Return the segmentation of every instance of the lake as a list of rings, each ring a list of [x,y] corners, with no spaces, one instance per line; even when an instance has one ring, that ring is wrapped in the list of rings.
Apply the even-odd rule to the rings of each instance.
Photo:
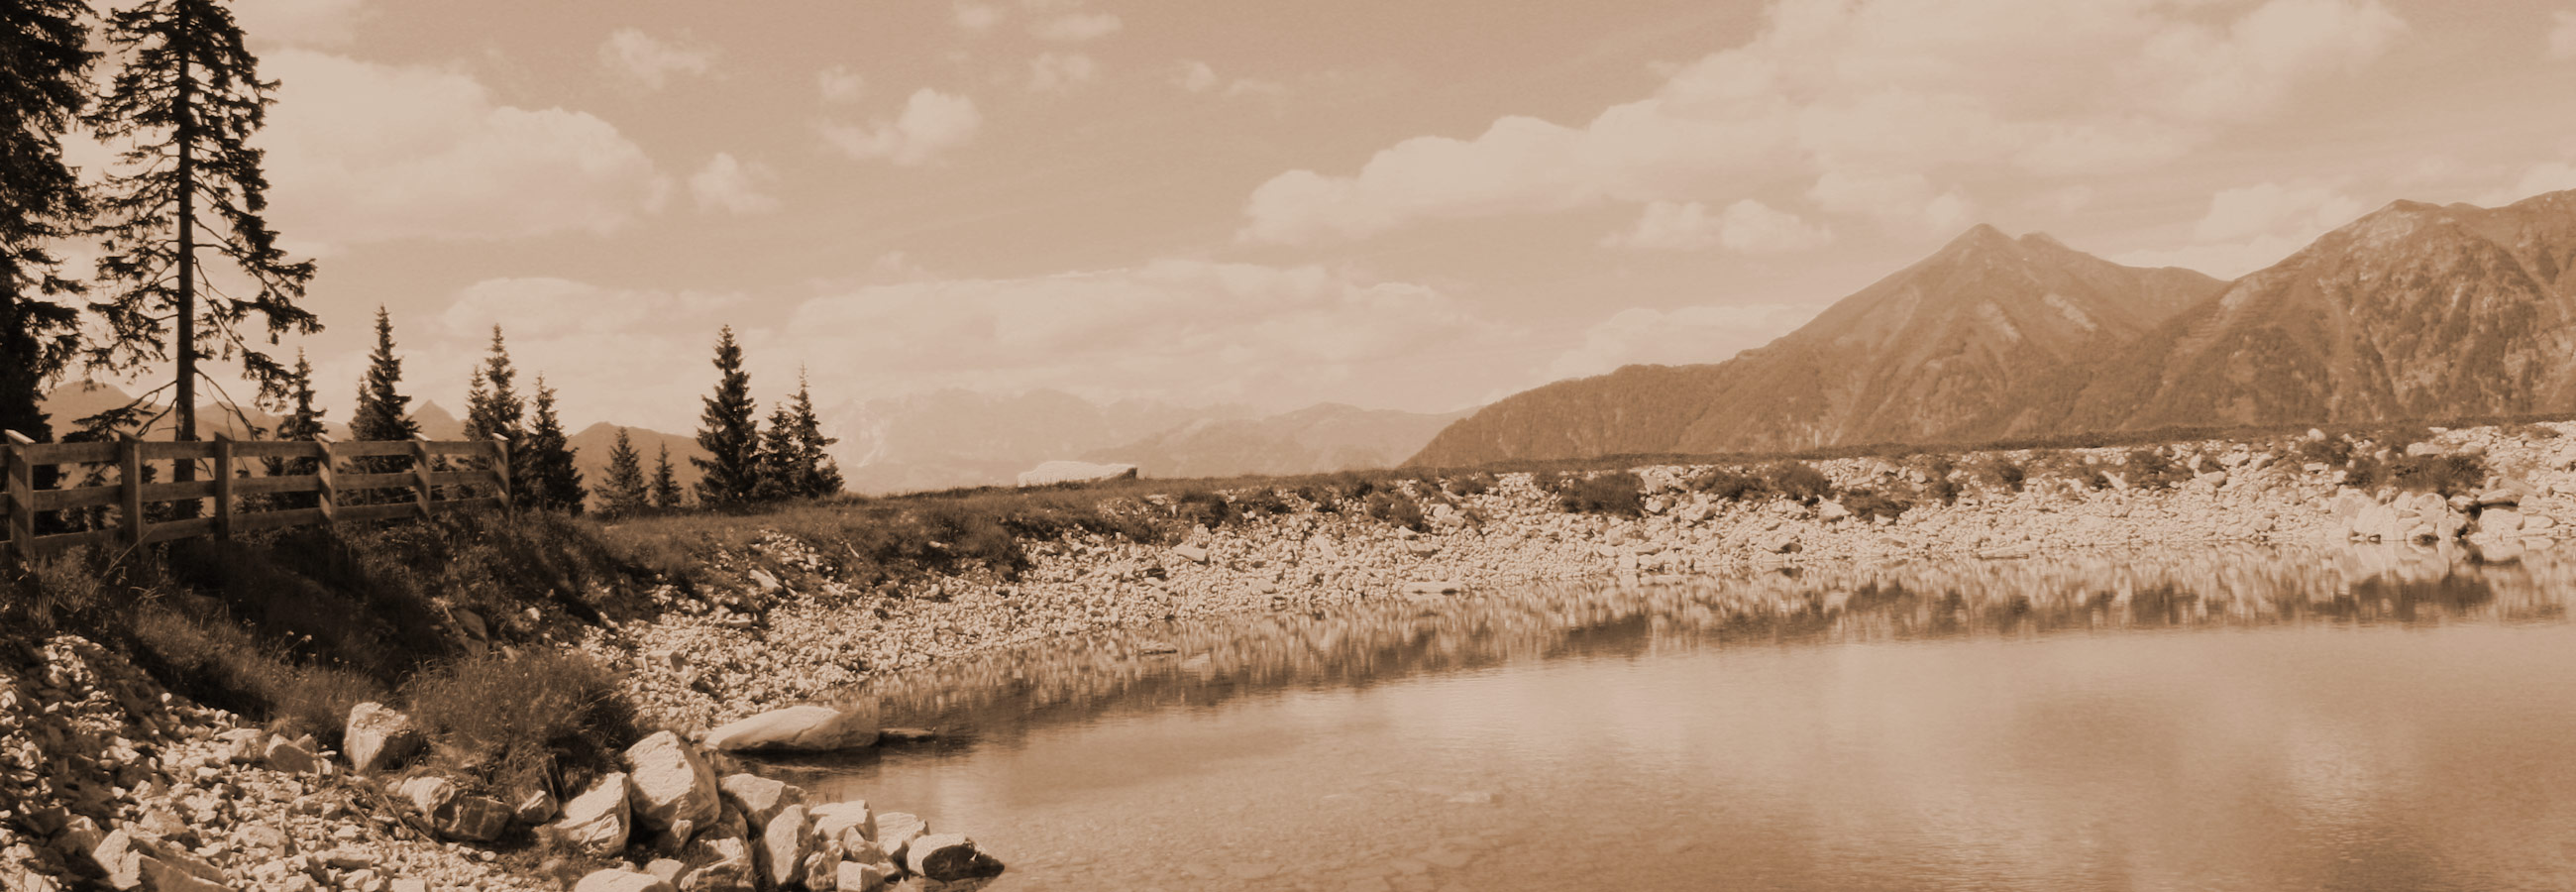
[[[2391,547],[2324,552],[2233,549],[1780,569],[1682,581],[1600,581],[1367,604],[1341,613],[1273,615],[1096,635],[939,667],[881,685],[889,724],[936,726],[946,740],[764,768],[830,798],[864,798],[970,835],[1012,866],[992,890],[1205,889],[1440,890],[1581,889],[2564,889],[2576,885],[2576,635],[2566,616],[2576,557],[2555,549],[2507,554]]]

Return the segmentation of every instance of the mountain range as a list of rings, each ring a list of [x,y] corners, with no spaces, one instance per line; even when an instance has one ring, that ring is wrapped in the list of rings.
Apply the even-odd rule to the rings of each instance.
[[[2078,251],[2039,233],[2015,238],[1980,224],[1930,256],[1834,304],[1806,325],[1766,345],[1713,364],[1626,367],[1605,375],[1551,383],[1501,400],[1441,431],[1410,463],[1425,466],[1469,466],[1501,461],[1628,454],[1762,452],[1881,442],[1943,443],[2074,432],[2183,426],[2350,422],[2567,411],[2576,405],[2576,190],[2538,196],[2501,208],[2396,202],[2325,235],[2274,265],[2229,283],[2179,268],[2131,268]]]

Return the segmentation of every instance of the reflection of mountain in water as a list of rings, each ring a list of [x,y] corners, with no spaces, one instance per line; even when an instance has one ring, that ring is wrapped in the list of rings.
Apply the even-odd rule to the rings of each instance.
[[[2091,553],[2008,561],[1905,561],[1865,567],[1805,567],[1648,586],[1586,581],[1483,596],[1378,602],[1331,613],[1264,615],[1083,636],[938,666],[875,683],[890,724],[928,726],[985,739],[1010,739],[1030,727],[1162,709],[1212,707],[1237,697],[1288,688],[1364,687],[1380,680],[1554,658],[1643,656],[1670,649],[2035,635],[2073,631],[2266,626],[2307,623],[2423,623],[2562,621],[2576,576],[2576,551],[2542,551],[2494,562],[2468,553],[2395,547],[2322,551],[2234,548],[2182,553]],[[1170,644],[1178,653],[1148,655],[1156,644]]]

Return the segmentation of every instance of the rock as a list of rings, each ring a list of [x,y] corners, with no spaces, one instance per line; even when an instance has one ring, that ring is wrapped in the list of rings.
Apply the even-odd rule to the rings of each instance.
[[[2527,533],[2544,531],[2554,528],[2557,524],[2554,518],[2546,515],[2534,514],[2525,514],[2522,526],[2522,531]]]
[[[879,825],[867,802],[862,799],[813,806],[809,813],[811,818],[810,833],[814,840],[836,843],[846,850],[856,850],[872,846],[878,837]]]
[[[573,892],[674,892],[674,887],[669,883],[651,874],[622,869],[608,869],[595,872],[585,876],[573,887]]]
[[[751,844],[742,836],[710,834],[700,834],[685,847],[680,859],[690,866],[674,885],[678,892],[757,892],[759,876]]]
[[[542,788],[530,788],[521,791],[513,797],[515,801],[512,807],[513,818],[521,823],[533,826],[540,825],[552,820],[559,813],[560,803],[552,793]]]
[[[354,770],[361,775],[370,775],[399,767],[425,748],[426,740],[408,716],[373,702],[365,702],[352,707],[344,733],[344,750]]]
[[[475,842],[488,842],[499,838],[509,827],[513,814],[512,810],[497,799],[483,796],[468,795],[456,797],[440,810],[430,816],[433,826],[442,837],[452,840]]]
[[[2477,525],[2480,532],[2492,534],[2508,534],[2520,531],[2524,524],[2524,517],[2519,511],[2506,508],[2488,508],[2478,516]]]
[[[108,883],[118,890],[148,889],[154,892],[230,892],[232,885],[221,871],[190,852],[156,838],[119,828],[104,838],[90,853],[92,859],[105,875]]]
[[[1764,538],[1756,544],[1763,553],[1774,554],[1784,554],[1795,553],[1801,549],[1801,544],[1795,535],[1784,532]]]
[[[1133,478],[1137,476],[1139,469],[1136,465],[1119,463],[1100,464],[1059,460],[1043,462],[1031,470],[1018,474],[1017,479],[1018,486],[1027,487],[1064,483]]]
[[[679,875],[688,868],[682,861],[670,858],[656,858],[647,864],[645,871],[667,883],[676,883]]]
[[[1196,564],[1205,564],[1209,561],[1210,553],[1205,547],[1184,544],[1173,548],[1172,555]]]
[[[910,844],[904,864],[913,873],[932,880],[945,882],[990,875],[986,870],[999,865],[980,854],[971,840],[961,834],[933,834],[919,837]]]
[[[802,705],[769,711],[719,727],[706,735],[706,747],[722,752],[767,751],[825,752],[859,748],[875,743],[877,714],[872,702],[866,707],[845,711],[822,705]]]
[[[2444,450],[2440,445],[2429,442],[2417,442],[2408,444],[2405,450],[2405,454],[2410,457],[2434,456],[2443,454]]]
[[[719,789],[714,773],[701,753],[673,732],[667,730],[655,733],[629,748],[625,753],[633,799],[630,804],[637,823],[651,829],[669,830],[679,821],[689,821],[694,826],[710,823],[720,815]]]
[[[818,842],[806,856],[800,870],[800,879],[807,890],[829,890],[837,887],[837,868],[843,863],[843,851],[839,844],[831,842]]]
[[[758,860],[765,880],[772,887],[786,886],[800,877],[806,854],[810,851],[811,825],[806,809],[800,805],[789,805],[767,822],[761,836],[761,852]]]
[[[928,832],[928,826],[924,820],[915,815],[901,812],[888,812],[877,816],[876,821],[877,834],[874,838],[877,850],[898,864],[903,863],[908,846],[916,839]]]
[[[459,792],[454,784],[445,778],[433,775],[424,775],[405,780],[398,789],[398,793],[423,815],[432,815],[453,801]]]
[[[299,775],[315,773],[315,758],[311,752],[291,741],[271,734],[263,747],[262,762],[272,770]]]
[[[2498,487],[2482,491],[2476,498],[2476,504],[2481,506],[2518,505],[2521,499],[2520,494],[2511,488]]]
[[[388,892],[429,892],[426,881],[415,878],[403,878],[392,880]]]
[[[881,864],[843,861],[836,866],[834,889],[838,892],[873,892],[886,886],[891,873]]]
[[[601,777],[590,789],[564,805],[562,818],[548,827],[566,843],[596,856],[614,857],[626,848],[631,832],[628,775],[617,773]]]
[[[805,803],[805,792],[799,787],[748,773],[726,775],[720,782],[721,791],[727,802],[742,813],[749,825],[764,827],[786,807]]]
[[[1829,522],[1844,520],[1852,516],[1851,512],[1837,501],[1833,500],[1824,500],[1817,505],[1819,519]]]

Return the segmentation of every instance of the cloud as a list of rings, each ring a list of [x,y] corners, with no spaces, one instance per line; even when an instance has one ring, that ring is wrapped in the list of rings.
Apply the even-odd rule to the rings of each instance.
[[[1123,23],[1116,14],[1101,12],[1070,12],[1036,20],[1030,24],[1030,34],[1042,40],[1061,42],[1085,42],[1109,35],[1121,29]]]
[[[739,215],[775,211],[782,205],[778,199],[761,191],[764,184],[775,182],[777,176],[763,164],[739,162],[732,154],[720,152],[711,158],[707,165],[689,179],[689,186],[700,210],[722,210]]]
[[[657,206],[666,184],[642,150],[613,126],[591,114],[559,108],[531,109],[499,104],[482,84],[462,72],[364,62],[326,53],[289,49],[268,54],[262,73],[283,82],[259,144],[268,151],[275,223],[301,250],[324,253],[343,245],[411,238],[521,238],[568,232],[609,233]]]
[[[1882,222],[1915,227],[1925,231],[1943,233],[1965,226],[1973,212],[1973,204],[1957,186],[1938,193],[1929,179],[1920,173],[1890,174],[1837,171],[1827,171],[1808,189],[1807,196],[1829,212],[1875,219]]]
[[[817,72],[817,87],[823,101],[830,103],[843,103],[857,101],[864,94],[864,78],[845,65],[837,64]]]
[[[663,41],[634,28],[622,28],[612,33],[599,49],[599,58],[603,66],[650,90],[662,89],[673,74],[704,75],[712,70],[716,52],[710,48],[684,46]]]
[[[1680,200],[1724,182],[1749,190],[1773,179],[1807,179],[1827,210],[1910,225],[1954,217],[1970,209],[1961,184],[1981,176],[2058,176],[2126,171],[2171,161],[2227,131],[2281,108],[2302,88],[2354,70],[2383,54],[2407,26],[2379,0],[2267,0],[2249,8],[2144,0],[2067,3],[2055,0],[1779,0],[1753,40],[1676,68],[1652,96],[1610,107],[1575,127],[1527,117],[1502,117],[1473,137],[1419,136],[1382,148],[1351,174],[1287,170],[1254,189],[1245,206],[1244,241],[1288,243],[1363,237],[1427,221],[1552,212],[1607,203]],[[1883,190],[1904,191],[1907,208],[1826,199]]]
[[[1028,88],[1036,92],[1065,92],[1077,86],[1095,81],[1098,76],[1098,65],[1090,56],[1079,53],[1046,52],[1032,60]]]
[[[1630,364],[1686,364],[1720,362],[1745,349],[1763,345],[1814,318],[1820,307],[1805,304],[1758,303],[1750,304],[1689,306],[1675,309],[1631,308],[1619,311],[1587,329],[1580,344],[1560,354],[1543,368],[1542,379],[1548,381],[1602,374]]]
[[[2134,251],[2112,257],[2115,261],[2135,266],[2180,266],[2223,278],[2235,278],[2281,261],[2327,232],[2351,222],[2367,209],[2362,201],[2329,184],[2313,182],[2267,183],[2224,189],[2213,194],[2208,212],[2192,226],[2192,243],[2172,248]]]
[[[2576,60],[2576,11],[2557,11],[2552,14],[2553,25],[2548,34],[2548,56],[2557,60]]]
[[[959,27],[971,32],[981,33],[989,30],[1000,21],[1002,11],[997,5],[983,3],[959,2],[954,5],[954,20]]]
[[[2549,161],[2535,164],[2525,169],[2514,185],[2489,193],[2480,199],[2479,203],[2494,206],[2510,204],[2535,195],[2576,188],[2576,165],[2565,161]]]
[[[1185,61],[1178,64],[1172,79],[1173,84],[1188,92],[1195,93],[1204,93],[1216,88],[1222,81],[1210,65],[1200,61]]]
[[[344,45],[353,39],[358,21],[363,17],[365,0],[242,0],[233,10],[247,38],[259,47],[283,45],[288,46],[333,47]]]
[[[901,113],[891,121],[880,119],[867,127],[830,122],[820,125],[825,140],[853,158],[861,160],[884,159],[903,166],[922,165],[942,153],[970,142],[981,127],[982,119],[972,99],[923,88],[910,95]]]
[[[482,280],[460,290],[417,346],[406,344],[406,376],[428,398],[446,403],[462,393],[473,363],[481,359],[493,324],[502,324],[513,362],[530,376],[541,371],[558,391],[569,416],[685,431],[693,419],[695,402],[686,396],[711,382],[712,371],[704,364],[724,315],[743,301],[741,294],[625,289],[554,277],[512,277]],[[690,358],[684,372],[674,358]]]
[[[1629,230],[1604,237],[1603,246],[1643,250],[1700,251],[1720,247],[1732,252],[1750,254],[1805,250],[1831,243],[1833,236],[1828,229],[1808,223],[1796,215],[1773,209],[1754,199],[1740,200],[1713,215],[1702,202],[1652,202],[1645,207],[1636,223]]]

